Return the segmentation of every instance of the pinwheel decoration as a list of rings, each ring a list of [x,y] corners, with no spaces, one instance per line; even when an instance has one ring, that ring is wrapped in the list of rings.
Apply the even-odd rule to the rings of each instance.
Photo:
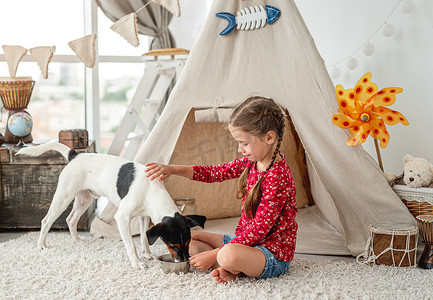
[[[401,93],[404,89],[397,87],[390,87],[379,90],[376,84],[371,81],[372,74],[368,72],[362,76],[354,88],[345,90],[341,84],[336,86],[336,95],[339,108],[338,112],[332,116],[332,122],[337,126],[344,129],[349,129],[350,137],[346,143],[350,146],[355,146],[364,143],[369,135],[374,138],[379,164],[383,171],[383,168],[378,147],[378,140],[382,149],[387,147],[390,137],[385,125],[393,125],[400,123],[406,126],[410,124],[400,112],[384,107],[392,105],[396,100],[396,94]]]

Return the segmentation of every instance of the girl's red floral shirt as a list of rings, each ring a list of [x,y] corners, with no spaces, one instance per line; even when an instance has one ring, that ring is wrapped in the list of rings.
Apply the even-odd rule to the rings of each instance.
[[[232,162],[216,165],[218,166],[193,166],[194,171],[193,180],[211,183],[223,181],[240,177],[245,168],[250,167],[247,186],[247,190],[250,190],[259,179],[264,175],[262,182],[262,196],[254,218],[250,219],[244,214],[243,204],[246,197],[245,195],[242,200],[242,208],[241,217],[235,232],[237,236],[229,243],[237,243],[249,246],[261,245],[267,248],[278,259],[284,261],[292,261],[294,254],[296,243],[296,237],[298,225],[295,220],[298,210],[295,199],[296,193],[295,184],[290,169],[285,160],[284,155],[280,153],[282,160],[275,163],[266,174],[256,170],[256,163],[251,161],[245,157],[236,159]]]

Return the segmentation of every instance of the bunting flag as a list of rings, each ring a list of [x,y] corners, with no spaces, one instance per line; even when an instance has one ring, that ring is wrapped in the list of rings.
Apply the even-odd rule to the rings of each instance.
[[[46,79],[48,78],[48,65],[52,58],[55,50],[57,48],[54,46],[38,46],[40,47],[36,47],[29,49],[29,51],[33,58],[37,63],[41,71],[43,78]]]
[[[138,33],[137,22],[137,18],[136,13],[130,13],[117,21],[110,27],[111,29],[119,34],[124,38],[132,45],[136,47],[140,46],[139,45]]]
[[[92,68],[94,67],[96,60],[96,41],[97,35],[94,33],[75,40],[69,42],[68,44],[73,51],[75,52],[78,57],[87,67]]]
[[[178,17],[180,17],[181,13],[181,9],[180,7],[179,0],[153,0],[153,2],[159,5],[160,5],[169,11],[169,12]]]
[[[5,59],[7,62],[10,76],[12,77],[16,77],[16,70],[17,72],[18,65],[21,60],[26,54],[28,50],[29,49],[23,48],[25,47],[19,46],[3,45],[2,47],[4,51]]]

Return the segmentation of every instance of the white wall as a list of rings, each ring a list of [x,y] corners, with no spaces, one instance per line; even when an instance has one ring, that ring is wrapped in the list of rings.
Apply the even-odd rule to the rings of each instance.
[[[181,17],[173,17],[170,23],[169,28],[173,35],[175,39],[177,48],[182,48],[190,50],[192,46],[199,34],[206,21],[207,15],[212,4],[213,0],[179,0],[181,8]]]
[[[334,84],[341,84],[346,88],[352,88],[364,73],[369,72],[373,74],[372,80],[381,88],[393,86],[401,87],[405,90],[397,96],[397,101],[390,108],[401,112],[409,121],[410,125],[406,127],[401,124],[387,127],[391,137],[386,149],[380,149],[385,171],[400,174],[402,170],[402,157],[409,153],[418,157],[424,157],[433,163],[433,95],[428,91],[433,85],[433,76],[430,75],[433,70],[433,0],[411,0],[414,7],[411,13],[402,13],[401,6],[404,1],[400,3],[387,22],[395,27],[394,36],[384,37],[380,28],[400,0],[294,0],[305,21],[326,64],[331,66],[338,61],[344,60],[335,66],[341,70],[341,77],[333,79]],[[181,0],[182,17],[174,18],[170,27],[176,38],[178,46],[190,49],[202,26],[212,0]],[[368,41],[378,28],[380,30],[369,40],[375,47],[375,54],[371,56],[364,56],[362,49],[363,44]],[[353,70],[346,69],[346,58],[355,53],[353,57],[358,60],[358,67]],[[373,140],[369,138],[364,144],[364,148],[376,159],[376,154]],[[278,7],[278,1],[284,0],[275,0],[275,6]],[[278,26],[277,22],[272,26]]]
[[[392,86],[403,87],[403,93],[397,95],[397,100],[390,108],[399,111],[408,119],[410,124],[406,127],[399,123],[393,126],[387,126],[390,133],[390,141],[386,149],[380,148],[385,171],[400,174],[402,170],[402,157],[409,153],[418,157],[424,157],[433,163],[433,94],[429,92],[433,85],[433,78],[431,74],[433,70],[433,0],[412,0],[413,10],[409,13],[403,13],[402,9],[403,0],[391,16],[388,21],[396,29],[394,35],[390,37],[385,37],[380,29],[370,42],[375,46],[375,54],[371,56],[364,55],[362,49],[352,56],[358,60],[358,67],[350,71],[346,66],[347,59],[335,66],[341,70],[340,78],[333,79],[334,84],[341,84],[346,88],[352,88],[364,73],[369,72],[373,74],[372,81],[376,83],[379,89]],[[399,0],[294,0],[327,66],[349,56],[365,43],[383,23]],[[364,144],[364,148],[376,159],[376,155],[373,140],[369,138]]]

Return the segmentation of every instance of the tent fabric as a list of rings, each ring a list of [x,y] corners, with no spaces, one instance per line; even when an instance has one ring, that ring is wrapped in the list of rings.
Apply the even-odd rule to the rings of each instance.
[[[331,255],[351,255],[351,251],[347,247],[343,233],[338,231],[333,225],[329,223],[327,218],[322,213],[318,205],[313,206],[299,210],[297,218],[298,227],[296,248],[294,253],[297,253]]]
[[[347,247],[354,256],[363,251],[368,237],[369,224],[386,221],[416,225],[415,221],[403,203],[389,186],[377,163],[361,146],[350,147],[345,144],[349,133],[332,124],[331,117],[338,110],[333,83],[329,77],[323,61],[305,24],[293,0],[281,1],[248,1],[248,5],[273,5],[281,10],[281,17],[272,24],[259,29],[246,31],[236,30],[225,36],[218,35],[227,25],[226,21],[214,16],[219,12],[234,13],[247,5],[244,1],[233,1],[215,0],[206,23],[199,37],[192,48],[184,69],[170,96],[163,113],[135,159],[139,162],[155,161],[162,163],[169,162],[184,122],[191,108],[233,107],[251,95],[261,95],[275,99],[287,108],[304,147],[310,164],[309,173],[319,187],[312,190],[314,199],[328,223],[340,225]],[[309,245],[301,245],[303,249],[311,249],[311,253],[320,253],[320,240],[311,240]],[[327,240],[333,237],[323,236],[319,232],[317,236]],[[303,226],[314,223],[302,220]]]

